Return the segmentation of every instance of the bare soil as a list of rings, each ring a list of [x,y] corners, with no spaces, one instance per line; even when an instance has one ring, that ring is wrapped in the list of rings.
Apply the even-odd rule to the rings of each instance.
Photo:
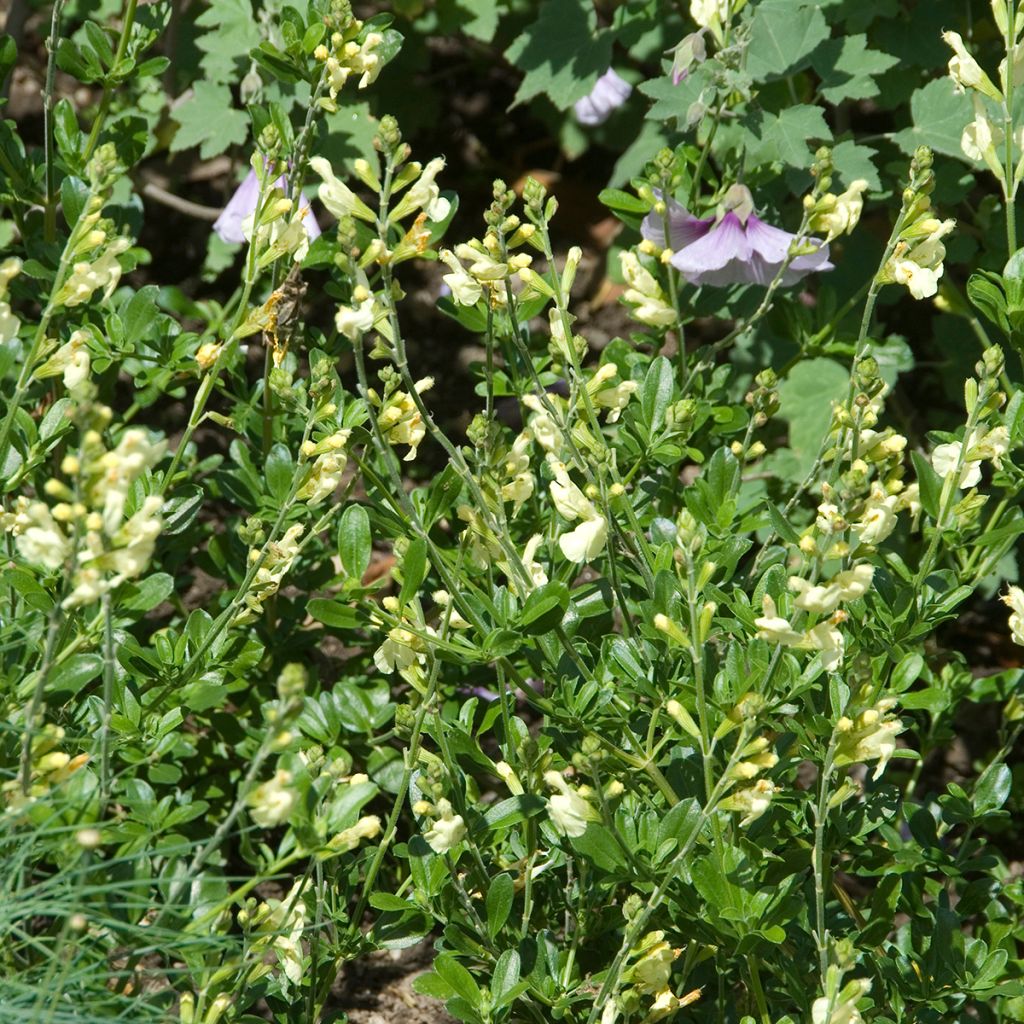
[[[379,951],[346,965],[335,986],[334,997],[325,1014],[325,1020],[332,1020],[331,1011],[347,1017],[349,1024],[455,1024],[440,1001],[417,993],[411,988],[415,978],[429,969],[433,954],[430,944],[423,943],[404,950]]]

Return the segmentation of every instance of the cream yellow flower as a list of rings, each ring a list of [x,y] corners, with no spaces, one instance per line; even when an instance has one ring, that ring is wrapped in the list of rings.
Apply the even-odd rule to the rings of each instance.
[[[576,790],[572,789],[560,773],[549,769],[544,775],[544,780],[547,785],[558,792],[548,799],[548,813],[555,830],[561,834],[570,837],[579,837],[585,832],[589,821],[598,819],[597,812]]]
[[[424,838],[434,852],[440,854],[450,851],[462,841],[466,834],[467,830],[462,816],[454,813],[449,800],[441,798],[437,803],[437,811],[439,816],[424,834]]]

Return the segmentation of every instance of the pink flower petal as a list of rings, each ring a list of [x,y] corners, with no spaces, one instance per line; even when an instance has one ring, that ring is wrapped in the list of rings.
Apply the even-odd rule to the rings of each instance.
[[[796,236],[776,227],[769,225],[752,215],[747,222],[747,237],[751,244],[754,255],[752,262],[752,282],[767,285],[774,279],[783,263]],[[808,273],[833,269],[833,265],[828,260],[829,248],[818,239],[808,237],[807,242],[818,246],[817,251],[795,257],[786,269],[781,282],[783,286],[794,284]]]
[[[767,224],[755,215],[750,215],[747,221],[746,228],[746,235],[753,252],[769,264],[780,264],[785,260],[795,236],[783,230]]]
[[[259,197],[259,183],[255,173],[251,168],[246,177],[238,187],[213,225],[213,229],[224,242],[232,244],[240,244],[246,242],[243,226],[244,220],[255,212]],[[299,207],[308,238],[312,241],[322,233],[314,214],[309,201],[304,194],[300,194]],[[287,186],[286,179],[283,175],[275,182],[275,186],[285,190]]]
[[[729,211],[719,224],[713,227],[700,239],[675,253],[670,262],[693,284],[720,286],[750,279],[747,275],[747,267],[751,259],[752,251],[743,226],[736,215]]]
[[[676,200],[669,198],[666,202],[668,219],[669,235],[668,247],[675,251],[690,245],[706,235],[711,228],[713,218],[703,220],[696,217]],[[665,218],[652,210],[644,219],[641,225],[641,236],[661,248],[666,247],[665,232]],[[661,201],[662,193],[658,190],[654,190],[656,197]]]
[[[259,184],[255,173],[251,168],[246,177],[236,190],[213,225],[213,229],[225,243],[238,244],[246,241],[242,226],[245,219],[254,212],[259,198]]]
[[[692,284],[718,286],[740,283],[748,283],[767,286],[774,280],[785,261],[795,236],[762,221],[754,215],[749,216],[745,226],[731,210],[716,227],[711,228],[699,241],[678,249],[671,262]],[[794,258],[783,275],[781,284],[787,286],[795,283],[810,272],[832,270],[828,247],[816,238],[806,240],[818,246],[817,251]]]

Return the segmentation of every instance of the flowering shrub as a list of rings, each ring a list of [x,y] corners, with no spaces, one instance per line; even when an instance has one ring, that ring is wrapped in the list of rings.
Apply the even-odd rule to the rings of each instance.
[[[181,11],[159,3],[92,15],[60,0],[48,10],[41,122],[4,120],[0,134],[0,522],[6,554],[0,570],[0,928],[0,1016],[14,1020],[338,1020],[338,973],[369,952],[432,942],[432,966],[414,985],[461,1022],[644,1023],[673,1020],[832,1024],[1024,1020],[1024,898],[1015,857],[1021,671],[1009,643],[1024,644],[1024,593],[1016,583],[1022,473],[1021,319],[1024,277],[1013,203],[1024,162],[1019,110],[1024,20],[1014,0],[977,6],[969,35],[960,7],[749,2],[396,2],[383,14],[338,0],[282,5],[216,0]],[[613,151],[600,201],[616,220],[602,268],[571,233],[553,176],[499,172],[479,210],[458,201],[457,157],[428,125],[439,98],[408,85],[456,37],[472,71],[503,53],[523,103],[570,157]],[[224,203],[212,210],[149,179],[148,171],[198,147],[198,158],[238,157]],[[177,278],[145,248],[167,210],[202,219],[203,249],[172,246]],[[457,367],[414,301],[424,287],[447,322],[444,344],[472,343],[471,386],[453,390]],[[28,60],[32,36],[9,14],[0,74]],[[599,345],[591,314],[603,296],[618,325]]]

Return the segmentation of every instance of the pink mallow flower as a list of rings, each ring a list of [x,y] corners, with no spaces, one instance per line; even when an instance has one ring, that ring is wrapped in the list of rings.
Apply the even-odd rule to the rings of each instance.
[[[626,102],[632,91],[632,86],[610,68],[597,80],[590,94],[574,103],[574,109],[577,120],[583,125],[594,126],[604,123],[616,109]]]
[[[768,285],[775,279],[786,260],[796,236],[764,222],[754,214],[751,194],[745,186],[735,185],[728,190],[716,218],[698,219],[673,199],[667,201],[668,239],[665,238],[664,219],[653,211],[645,219],[641,228],[642,236],[656,245],[673,249],[671,264],[693,285],[724,286],[737,283]],[[783,286],[792,285],[811,272],[832,270],[828,245],[818,238],[804,238],[801,243],[802,252],[790,261],[780,281]]]
[[[641,225],[641,236],[661,249],[668,248],[677,251],[695,242],[706,235],[711,229],[713,218],[704,220],[694,216],[681,204],[673,199],[664,200],[663,194],[659,189],[654,189],[654,194],[659,203],[665,202],[666,209],[663,215],[653,208],[644,219]],[[668,239],[665,231],[666,219],[668,223]]]
[[[246,177],[236,190],[213,225],[213,229],[224,242],[235,244],[243,243],[247,241],[244,229],[244,221],[255,213],[259,197],[259,183],[255,171],[251,169]],[[312,241],[322,234],[308,199],[300,192],[299,207],[308,238]],[[287,184],[283,175],[273,184],[285,191]]]

